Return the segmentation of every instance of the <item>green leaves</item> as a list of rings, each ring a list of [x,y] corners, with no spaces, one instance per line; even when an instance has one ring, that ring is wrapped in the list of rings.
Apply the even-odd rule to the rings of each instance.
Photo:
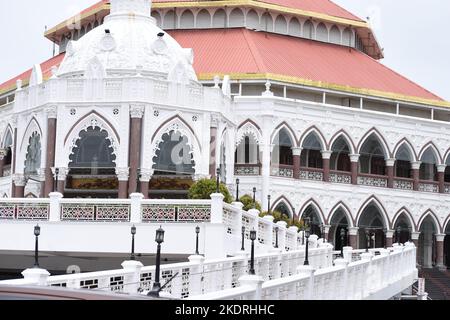
[[[202,179],[192,185],[192,186],[189,190],[188,195],[189,199],[204,199],[208,200],[211,199],[211,194],[216,193],[216,181],[212,179]],[[220,184],[219,190],[222,195],[224,195],[224,201],[227,203],[232,203],[233,199],[228,189],[225,184]]]

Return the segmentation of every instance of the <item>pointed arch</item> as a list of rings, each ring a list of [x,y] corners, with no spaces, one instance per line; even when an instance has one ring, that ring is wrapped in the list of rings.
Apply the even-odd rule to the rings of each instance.
[[[280,197],[276,199],[273,203],[271,207],[271,211],[275,211],[275,210],[279,205],[283,203],[288,207],[290,212],[290,216],[289,217],[291,218],[296,215],[295,210],[295,209],[290,201],[284,196],[280,196]]]
[[[301,208],[298,215],[299,219],[302,219],[304,213],[309,206],[310,206],[314,207],[319,216],[321,223],[326,223],[325,217],[323,211],[318,203],[312,198],[305,202],[305,203]]]
[[[348,133],[343,129],[334,134],[329,143],[327,146],[327,149],[331,150],[334,144],[338,139],[342,137],[347,143],[350,149],[350,152],[355,155],[356,147],[353,141]]]
[[[430,217],[433,222],[436,232],[438,233],[442,232],[442,228],[436,215],[431,209],[427,209],[429,210],[425,211],[420,218],[417,223],[416,228],[418,230],[420,230],[424,221],[427,217]]]
[[[290,137],[293,147],[296,147],[297,145],[297,141],[298,141],[296,137],[295,132],[291,127],[286,121],[284,121],[278,125],[274,130],[271,136],[271,140],[272,142],[282,129],[285,129]]]
[[[387,142],[383,135],[374,127],[367,132],[360,141],[357,148],[359,155],[361,152],[361,150],[367,140],[373,135],[377,138],[381,146],[382,146],[385,158],[390,158],[391,156]]]
[[[231,28],[236,27],[240,27],[244,26],[245,18],[244,13],[241,8],[237,7],[236,6],[229,14],[229,27]]]
[[[402,207],[401,209],[397,211],[397,212],[392,220],[391,227],[390,225],[391,230],[394,230],[396,224],[399,219],[402,215],[406,217],[412,229],[412,232],[416,232],[415,231],[416,226],[412,215],[409,210],[405,207]]]
[[[403,138],[397,143],[393,150],[393,158],[396,158],[399,150],[402,146],[404,146],[409,150],[411,157],[411,162],[417,161],[418,157],[417,158],[417,154],[413,146],[407,138]]]
[[[241,143],[245,136],[252,135],[258,145],[261,143],[262,139],[262,134],[261,130],[257,124],[253,121],[250,119],[248,119],[242,123],[238,128],[238,130],[236,136],[235,147],[237,148]]]
[[[443,224],[443,233],[447,233],[446,232],[448,228],[450,233],[450,215],[449,215]]]
[[[378,210],[380,212],[383,219],[383,224],[386,228],[390,226],[391,224],[387,213],[382,203],[377,197],[373,195],[373,196],[369,197],[362,205],[359,210],[357,216],[355,220],[355,225],[359,227],[361,217],[367,207],[371,205],[374,205]]]
[[[38,121],[35,117],[31,117],[33,118],[29,121],[24,133],[19,149],[22,154],[24,150],[24,146],[26,149],[28,141],[28,140],[34,132],[36,132],[41,136],[39,137],[43,138],[43,132],[40,125]]]
[[[340,209],[341,209],[347,219],[348,223],[349,223],[349,227],[354,227],[354,220],[352,216],[351,211],[347,205],[342,201],[339,201],[330,211],[330,213],[327,219],[327,224],[330,224],[336,212]]]
[[[443,159],[444,160],[443,163],[444,164],[450,165],[450,147],[446,152]]]
[[[10,124],[9,123],[4,131],[4,133],[0,142],[0,147],[2,148],[6,147],[5,144],[6,144],[6,140],[9,134],[14,144],[14,136],[13,132],[14,132]]]
[[[309,135],[311,134],[315,134],[317,138],[321,145],[323,151],[326,147],[327,146],[325,137],[324,136],[320,130],[315,126],[311,126],[311,127],[307,129],[301,137],[299,141],[298,146],[303,147],[304,142]]]
[[[191,9],[185,9],[181,14],[179,17],[179,24],[180,28],[184,28],[185,29],[190,28],[194,28],[195,26],[195,17]]]
[[[421,151],[419,153],[418,158],[420,162],[422,158],[425,152],[427,152],[430,148],[432,151],[436,159],[436,164],[440,164],[443,163],[441,154],[435,144],[431,141],[430,141],[422,147]]]

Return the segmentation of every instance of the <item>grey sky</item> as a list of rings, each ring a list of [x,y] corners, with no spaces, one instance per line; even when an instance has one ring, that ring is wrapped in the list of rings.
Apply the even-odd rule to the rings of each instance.
[[[442,97],[450,101],[450,60],[448,56],[450,49],[450,40],[446,35],[450,27],[450,1],[431,0],[333,0],[360,17],[364,19],[369,16],[377,37],[381,45],[385,50],[384,64]],[[45,26],[51,27],[98,1],[96,0],[41,0],[37,1],[23,0],[0,1],[0,26],[3,31],[2,46],[0,53],[0,83],[17,75],[29,68],[34,64],[47,60],[52,54],[52,43],[43,37]]]

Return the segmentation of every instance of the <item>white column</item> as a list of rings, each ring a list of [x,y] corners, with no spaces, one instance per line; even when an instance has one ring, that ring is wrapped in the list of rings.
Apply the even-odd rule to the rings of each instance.
[[[223,204],[224,196],[220,193],[215,193],[210,195],[212,200],[211,205],[211,223],[215,224],[219,224],[223,223]]]
[[[143,264],[141,263],[142,262],[129,260],[130,261],[124,261],[122,264],[123,269],[128,272],[130,272],[130,274],[125,275],[124,280],[124,292],[126,293],[133,294],[137,294],[140,287],[140,279],[141,269],[143,268]]]
[[[141,223],[142,221],[141,207],[141,203],[144,198],[143,194],[139,193],[132,193],[130,196],[131,201],[130,216],[130,222],[133,223]]]
[[[50,202],[50,208],[49,206],[50,211],[49,216],[49,221],[52,222],[57,222],[61,221],[60,202],[60,201],[63,197],[62,193],[57,192],[53,192],[49,194]]]

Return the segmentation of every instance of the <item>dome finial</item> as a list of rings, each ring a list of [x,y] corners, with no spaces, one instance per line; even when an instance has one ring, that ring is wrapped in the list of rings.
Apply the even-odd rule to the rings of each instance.
[[[137,15],[149,17],[151,16],[151,8],[152,0],[111,0],[111,16],[124,15]]]

